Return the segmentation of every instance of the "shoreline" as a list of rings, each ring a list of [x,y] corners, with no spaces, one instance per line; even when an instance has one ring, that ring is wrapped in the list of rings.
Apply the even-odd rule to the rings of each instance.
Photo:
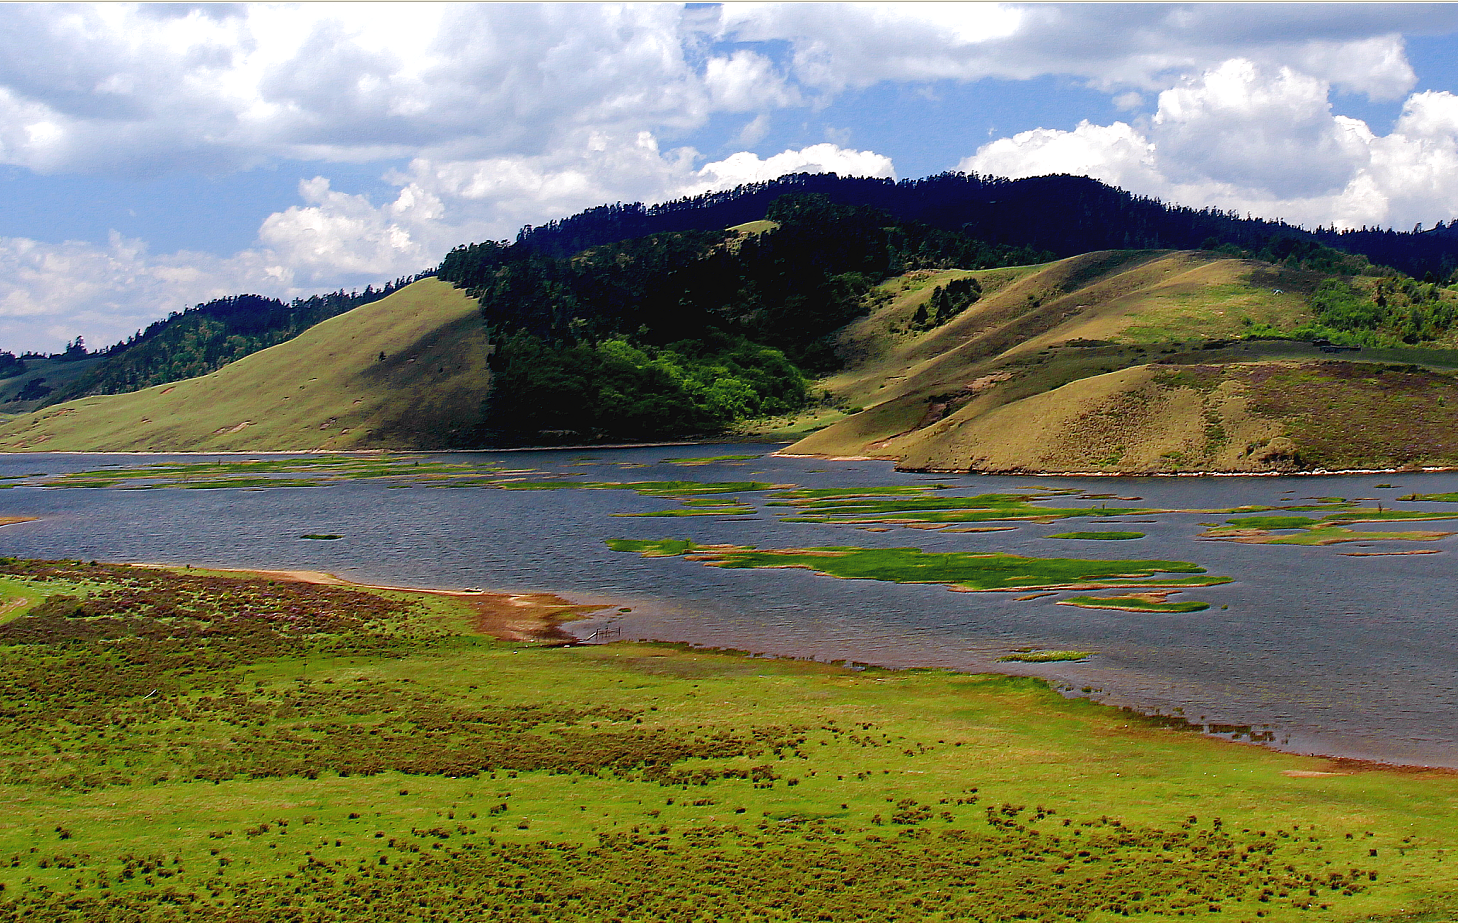
[[[0,449],[0,455],[108,455],[131,456],[175,455],[184,456],[265,455],[349,455],[354,456],[522,452],[564,450],[618,449],[672,447],[697,445],[744,444],[709,441],[685,440],[637,443],[458,448],[406,448],[274,449],[168,450],[164,449],[142,450],[58,450],[28,449],[19,451]],[[783,444],[783,440],[775,440],[764,444]]]
[[[282,449],[168,450],[37,450],[15,451],[0,449],[0,455],[118,456],[141,457],[161,455],[199,457],[236,456],[358,456],[468,454],[637,449],[693,446],[785,444],[783,440],[761,442],[713,439],[627,443],[458,448]],[[766,454],[779,458],[825,461],[878,462],[890,463],[900,473],[1018,477],[1072,478],[1313,477],[1355,475],[1399,475],[1409,473],[1441,473],[1458,471],[1458,464],[1442,465],[1272,471],[1236,471],[1214,470],[1184,471],[1119,471],[1097,470],[1035,471],[1017,467],[986,470],[965,468],[901,467],[895,458],[881,456],[808,454],[775,451]]]
[[[1408,466],[1380,468],[1312,469],[1284,471],[1226,471],[1212,470],[1190,471],[1033,471],[1022,468],[1012,468],[985,470],[929,467],[900,467],[894,458],[872,456],[805,454],[774,452],[773,457],[830,461],[866,461],[891,463],[895,471],[902,473],[1022,477],[1069,478],[1159,478],[1198,477],[1315,477],[1352,475],[1389,475],[1458,472],[1458,465]]]
[[[261,577],[353,589],[444,596],[472,603],[478,614],[473,627],[501,641],[547,647],[565,647],[590,643],[564,630],[563,625],[617,607],[616,601],[582,605],[548,592],[522,593],[495,590],[428,588],[355,582],[328,572],[299,569],[196,567],[150,562],[113,562],[133,566],[186,573],[195,572]],[[1276,752],[1325,760],[1335,768],[1329,775],[1347,775],[1365,772],[1458,776],[1458,767],[1381,760],[1283,749],[1264,742],[1239,740],[1206,731],[1203,726],[1183,718],[1178,721],[1191,732],[1229,744],[1258,747]],[[813,656],[767,655],[739,649],[660,639],[627,639],[634,643],[682,646],[741,656],[835,664],[841,661],[822,661]],[[1079,695],[1101,708],[1115,709],[1166,722],[1172,720],[1169,716]],[[1058,691],[1058,681],[1032,673],[1019,673],[990,669],[965,674],[1030,677],[1044,683],[1050,690]],[[893,671],[922,668],[890,666],[867,661],[856,661],[864,666]]]

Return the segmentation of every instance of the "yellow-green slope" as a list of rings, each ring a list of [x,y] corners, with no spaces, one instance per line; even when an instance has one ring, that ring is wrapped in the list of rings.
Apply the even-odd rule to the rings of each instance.
[[[1279,342],[1229,344],[1254,323],[1290,329],[1309,318],[1307,298],[1320,276],[1201,252],[1109,251],[1013,270],[918,272],[886,284],[878,308],[846,331],[841,341],[849,369],[825,383],[834,395],[862,410],[797,442],[788,453],[885,457],[916,469],[1047,472],[1262,471],[1458,463],[1458,440],[1449,440],[1442,394],[1458,401],[1458,381],[1439,371],[1384,373],[1372,362],[1332,362],[1310,345]],[[978,276],[985,295],[961,315],[933,330],[918,334],[909,321],[937,284],[965,274]]]
[[[408,286],[386,298],[322,322],[292,340],[244,358],[203,377],[158,386],[127,394],[90,397],[47,408],[0,427],[0,451],[229,451],[447,447],[474,443],[489,379],[485,331],[476,301],[447,283],[428,278]]]

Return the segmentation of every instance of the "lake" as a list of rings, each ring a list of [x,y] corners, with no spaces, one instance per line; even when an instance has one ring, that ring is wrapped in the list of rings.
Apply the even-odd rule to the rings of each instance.
[[[1458,472],[1303,477],[1045,478],[904,474],[883,463],[765,456],[778,447],[737,444],[411,455],[380,461],[391,470],[312,478],[318,486],[190,489],[174,476],[162,489],[131,489],[148,481],[107,482],[101,475],[65,482],[65,475],[180,463],[277,460],[261,479],[311,477],[283,471],[289,456],[0,455],[0,516],[39,516],[39,520],[0,528],[0,552],[9,556],[331,571],[352,580],[410,586],[547,591],[611,606],[601,616],[572,626],[583,637],[610,622],[627,638],[680,641],[774,655],[890,666],[1002,671],[1044,676],[1067,693],[1191,720],[1216,731],[1298,752],[1458,767],[1458,599],[1450,566],[1458,538],[1384,540],[1383,531],[1458,530],[1458,519],[1351,524],[1363,537],[1337,544],[1248,544],[1200,537],[1234,517],[1236,507],[1317,507],[1314,511],[1279,510],[1264,514],[1317,519],[1354,507],[1458,516],[1458,502],[1400,498],[1458,492]],[[721,569],[681,557],[649,557],[610,550],[609,538],[666,539],[767,548],[845,546],[1024,555],[1037,558],[1156,559],[1191,562],[1233,581],[1178,594],[1210,605],[1199,612],[1126,611],[1058,605],[1077,593],[951,592],[943,586],[829,578],[801,569]],[[1049,522],[953,523],[1005,531],[939,531],[893,523],[787,522],[798,510],[772,504],[792,488],[863,489],[921,486],[939,500],[990,494],[1028,495],[1036,506],[1085,509],[1089,515]],[[760,482],[773,490],[734,490],[735,507],[623,489],[497,489],[520,479],[536,482]],[[1021,649],[1090,651],[1085,661],[1038,664],[998,662]],[[1050,537],[1075,530],[1143,532],[1128,541],[1073,540]],[[210,475],[197,474],[192,487],[217,487]],[[623,516],[689,510],[707,515]],[[1289,527],[1268,537],[1305,535]]]

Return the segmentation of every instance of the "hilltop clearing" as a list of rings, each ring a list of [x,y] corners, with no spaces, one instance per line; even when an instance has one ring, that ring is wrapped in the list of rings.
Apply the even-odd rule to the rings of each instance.
[[[445,282],[425,278],[377,301],[319,323],[292,340],[248,356],[207,375],[126,394],[89,397],[48,408],[0,427],[0,449],[11,451],[221,451],[380,448],[438,448],[476,444],[489,378],[485,332],[476,302]]]
[[[1334,284],[1323,274],[1198,251],[1105,251],[1036,266],[968,272],[914,272],[883,284],[881,306],[842,331],[840,343],[848,368],[823,382],[841,402],[863,410],[805,437],[789,453],[888,457],[914,469],[1050,472],[1282,471],[1458,464],[1447,403],[1458,398],[1458,355],[1451,350],[1407,347],[1344,349],[1292,340],[1239,338],[1254,333],[1296,331],[1341,318],[1321,298]],[[955,316],[928,328],[926,304],[961,278],[976,278],[982,296]],[[1430,315],[1448,310],[1452,298],[1440,291],[1428,302]]]

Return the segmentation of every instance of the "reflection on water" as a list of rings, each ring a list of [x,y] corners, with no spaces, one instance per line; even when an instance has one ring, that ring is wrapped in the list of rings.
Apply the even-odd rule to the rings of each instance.
[[[1450,563],[1458,538],[1419,543],[1375,540],[1327,546],[1249,545],[1197,539],[1206,526],[1229,517],[1210,513],[1143,513],[1041,524],[1020,522],[1011,531],[954,533],[896,528],[871,533],[845,524],[784,523],[763,494],[739,494],[757,513],[747,517],[618,518],[611,514],[678,508],[674,501],[617,490],[508,491],[477,488],[442,489],[356,480],[323,487],[232,490],[0,489],[0,516],[35,515],[43,519],[0,529],[0,554],[239,567],[322,569],[358,580],[411,585],[546,590],[633,607],[616,622],[626,637],[687,641],[772,654],[883,664],[1017,672],[1049,677],[1073,692],[1210,724],[1271,734],[1273,744],[1295,750],[1458,767],[1458,650]],[[1398,502],[1402,494],[1458,491],[1458,474],[1424,473],[1294,478],[1054,479],[902,474],[884,463],[775,458],[732,459],[688,467],[665,459],[751,454],[752,446],[687,447],[453,455],[599,480],[761,481],[818,488],[941,483],[962,494],[1067,488],[1139,499],[1112,506],[1191,510],[1297,503],[1304,498],[1343,497],[1411,509],[1458,510],[1458,504]],[[941,587],[827,579],[799,570],[723,570],[684,560],[610,552],[603,540],[612,537],[783,547],[838,545],[1008,552],[1042,557],[1153,558],[1192,561],[1236,581],[1187,593],[1213,605],[1198,613],[1139,613],[1058,606],[1067,593],[1022,602],[1009,593],[952,593]],[[165,459],[156,457],[0,455],[0,475],[54,474]],[[1081,663],[999,664],[996,659],[1018,648],[1098,651]],[[1114,542],[1057,540],[1049,535],[1079,529],[1138,530],[1145,538]],[[1452,522],[1359,524],[1362,532],[1453,529]],[[1346,553],[1434,549],[1440,554],[1354,557]],[[1059,497],[1056,506],[1096,506],[1103,501]],[[300,539],[310,533],[343,535],[336,542]],[[599,619],[577,627],[585,636],[603,624]]]

